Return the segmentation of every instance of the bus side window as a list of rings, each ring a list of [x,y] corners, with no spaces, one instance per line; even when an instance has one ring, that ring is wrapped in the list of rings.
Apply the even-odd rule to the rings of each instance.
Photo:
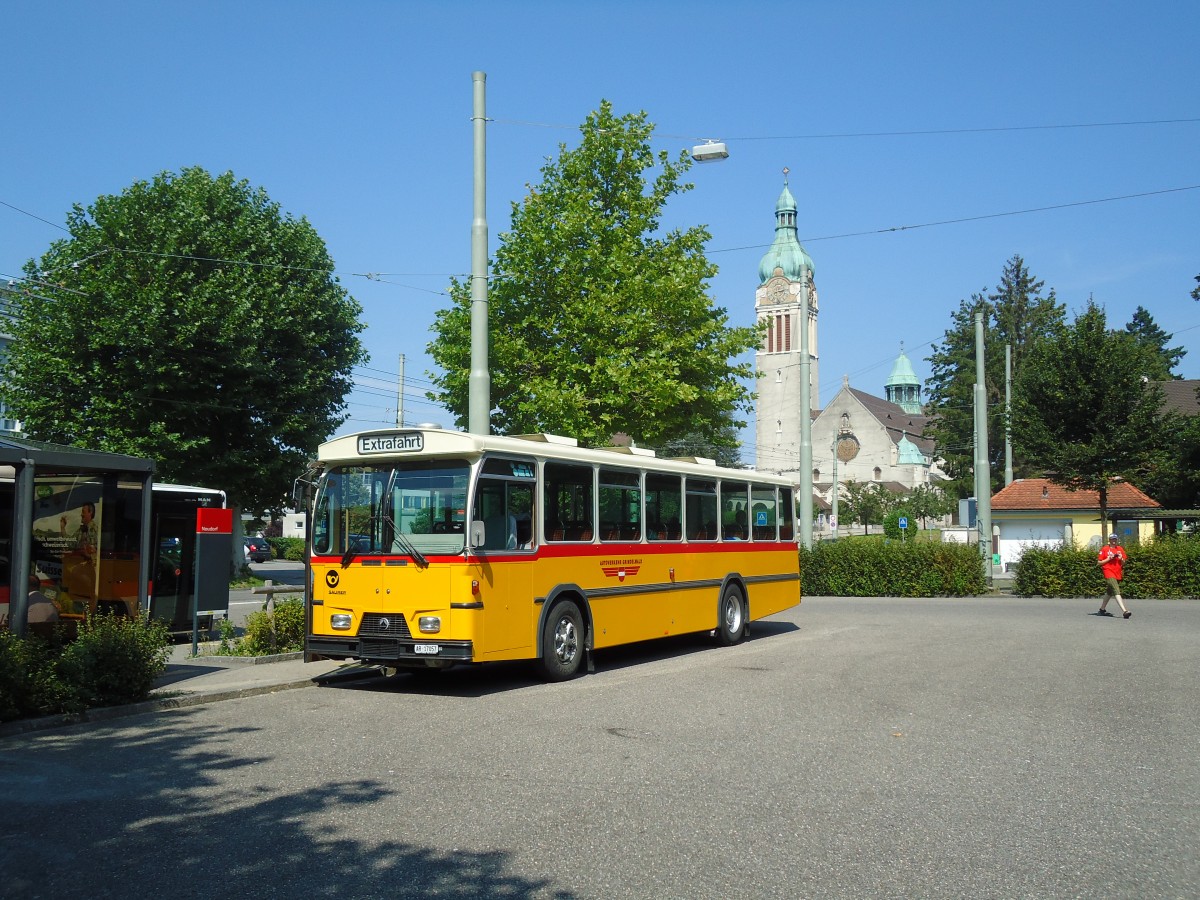
[[[592,541],[594,532],[594,474],[591,466],[563,463],[549,462],[544,466],[545,480],[543,519],[546,524],[547,541]]]
[[[682,537],[681,523],[682,519],[682,480],[680,476],[649,473],[645,477],[646,495],[647,539],[651,541],[678,540]]]

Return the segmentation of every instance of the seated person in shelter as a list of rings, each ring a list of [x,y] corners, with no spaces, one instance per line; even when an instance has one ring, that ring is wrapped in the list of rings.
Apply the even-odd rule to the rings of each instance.
[[[27,596],[27,603],[26,620],[30,632],[48,637],[53,633],[55,627],[60,621],[59,612],[54,603],[40,591],[40,580],[34,575],[29,576],[29,592]]]

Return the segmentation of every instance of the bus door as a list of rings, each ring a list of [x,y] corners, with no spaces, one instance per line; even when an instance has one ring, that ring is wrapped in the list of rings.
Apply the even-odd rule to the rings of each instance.
[[[492,457],[484,460],[475,492],[472,521],[484,523],[484,541],[482,546],[474,548],[481,566],[482,579],[481,592],[484,609],[483,658],[519,649],[524,651],[534,646],[533,561],[537,545],[536,496],[536,465],[534,461]]]
[[[156,513],[154,517],[153,543],[154,563],[151,569],[152,588],[150,610],[151,617],[164,620],[177,628],[191,624],[191,602],[194,589],[194,572],[196,519],[194,510],[189,513]]]

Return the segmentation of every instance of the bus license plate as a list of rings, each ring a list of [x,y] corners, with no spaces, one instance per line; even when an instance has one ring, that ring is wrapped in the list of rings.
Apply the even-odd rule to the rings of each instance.
[[[440,647],[438,644],[421,644],[419,643],[414,645],[414,653],[426,655],[435,655],[439,653]]]

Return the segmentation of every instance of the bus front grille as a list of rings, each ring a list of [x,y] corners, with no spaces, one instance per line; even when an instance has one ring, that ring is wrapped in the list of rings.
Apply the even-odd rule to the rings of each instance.
[[[398,613],[393,614],[365,613],[358,631],[359,637],[411,638],[411,634],[408,624],[403,615]]]

